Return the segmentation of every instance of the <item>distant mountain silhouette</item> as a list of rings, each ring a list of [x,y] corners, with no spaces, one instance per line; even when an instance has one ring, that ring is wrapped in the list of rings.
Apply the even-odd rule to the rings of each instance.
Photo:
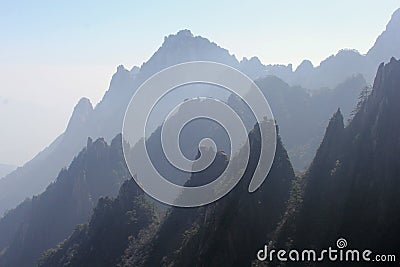
[[[293,70],[291,65],[286,66],[282,65],[273,65],[267,66],[267,73],[278,77],[289,83],[291,85],[296,85],[313,90],[317,90],[323,88],[331,88],[335,87],[340,83],[352,76],[361,74],[365,77],[368,83],[372,83],[373,76],[379,63],[373,63],[365,56],[361,55],[358,51],[350,49],[344,49],[339,51],[336,55],[332,55],[321,62],[319,66],[314,67],[309,60],[305,60],[299,65],[296,70]]]
[[[33,266],[43,252],[59,243],[70,235],[77,224],[86,223],[90,217],[93,209],[97,204],[99,198],[105,196],[115,196],[123,182],[131,177],[126,167],[123,156],[121,134],[108,145],[102,138],[93,142],[89,139],[86,147],[74,159],[68,169],[61,170],[55,182],[49,185],[42,194],[26,200],[14,209],[9,211],[0,221],[0,266]]]
[[[358,51],[351,49],[347,49],[341,50],[336,54],[329,57],[320,63],[320,65],[315,67],[307,60],[303,61],[294,71],[291,64],[287,65],[268,65],[266,68],[268,74],[277,76],[291,85],[299,85],[305,88],[312,89],[319,89],[325,87],[333,88],[346,79],[354,75],[362,74],[368,83],[372,83],[378,66],[382,62],[388,62],[392,56],[400,59],[400,8],[394,12],[385,30],[377,39],[374,45],[366,55],[361,55]]]

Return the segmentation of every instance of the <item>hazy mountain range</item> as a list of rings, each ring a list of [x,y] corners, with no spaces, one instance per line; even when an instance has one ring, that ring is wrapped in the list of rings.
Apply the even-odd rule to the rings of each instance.
[[[381,62],[387,62],[393,57],[400,58],[400,52],[398,48],[400,46],[400,33],[399,29],[400,21],[400,9],[394,12],[390,21],[387,25],[385,31],[377,38],[375,43],[364,56],[357,51],[352,49],[344,49],[322,61],[319,66],[314,67],[310,61],[304,60],[294,71],[291,65],[270,65],[266,66],[267,74],[276,75],[292,85],[299,85],[305,88],[312,89],[317,89],[325,87],[332,88],[351,75],[358,74],[362,74],[368,83],[371,84],[376,74],[377,68]]]
[[[64,133],[32,160],[0,180],[0,214],[8,210],[0,220],[0,266],[86,266],[265,266],[256,260],[256,253],[267,242],[277,248],[324,248],[334,245],[339,235],[348,238],[350,244],[359,248],[367,247],[382,253],[398,253],[399,218],[400,136],[399,116],[400,110],[400,62],[392,56],[399,56],[400,13],[398,9],[367,55],[361,55],[352,50],[344,50],[328,58],[315,68],[305,61],[293,72],[290,66],[265,66],[257,58],[238,60],[226,50],[202,37],[194,37],[188,29],[166,37],[163,44],[145,64],[130,71],[119,65],[101,102],[94,108],[87,98],[82,98],[76,106]],[[144,80],[165,67],[190,60],[209,60],[223,63],[239,69],[254,79],[269,101],[277,122],[278,134],[277,151],[271,171],[262,186],[251,195],[246,191],[259,157],[260,139],[259,125],[254,125],[249,135],[251,150],[249,164],[241,181],[226,197],[210,205],[191,209],[182,208],[160,209],[144,195],[131,178],[124,161],[122,150],[121,126],[125,109],[133,93]],[[182,182],[190,186],[216,177],[227,164],[227,153],[219,152],[211,166],[203,171],[192,175]],[[158,128],[148,140],[153,155],[159,154]],[[185,150],[198,137],[196,127],[184,141]],[[239,100],[229,97],[226,101],[241,111],[246,111]],[[221,137],[213,127],[208,130]],[[373,88],[367,87],[374,80]],[[307,170],[296,175],[295,171]]]
[[[398,212],[399,205],[400,143],[398,139],[400,129],[398,121],[400,94],[400,61],[393,59],[388,65],[380,65],[372,91],[362,99],[351,122],[345,127],[342,114],[339,108],[330,120],[322,142],[308,172],[304,175],[295,177],[287,154],[278,137],[277,151],[271,171],[262,187],[251,195],[247,191],[247,186],[258,159],[260,140],[256,127],[249,135],[252,151],[249,164],[242,180],[226,197],[212,204],[197,208],[172,208],[162,220],[154,213],[154,207],[141,198],[140,192],[132,181],[126,182],[115,200],[104,199],[99,202],[89,223],[78,227],[68,239],[55,248],[47,251],[39,261],[39,266],[139,266],[280,266],[281,262],[261,262],[256,259],[256,253],[266,245],[271,249],[313,249],[320,251],[336,244],[337,237],[345,237],[353,249],[371,249],[375,253],[387,253],[395,255],[399,253],[398,228],[400,221]],[[211,167],[192,176],[187,185],[193,185],[204,179],[212,179],[227,165],[226,154],[218,153]],[[332,262],[326,258],[317,265],[331,266]],[[312,262],[301,262],[299,266],[318,266]],[[351,262],[356,266],[365,266],[365,262]]]
[[[102,137],[109,141],[121,131],[123,115],[127,104],[132,94],[143,81],[156,72],[168,66],[187,61],[196,60],[208,60],[223,63],[239,69],[254,79],[264,77],[270,74],[274,74],[290,84],[298,84],[307,89],[314,89],[327,86],[333,88],[348,79],[361,73],[367,81],[371,80],[378,63],[374,64],[374,62],[388,61],[387,54],[398,55],[397,45],[399,38],[399,20],[400,12],[396,10],[386,29],[377,40],[370,53],[364,56],[360,55],[353,51],[342,51],[322,62],[320,66],[314,68],[305,64],[300,65],[298,82],[293,78],[297,72],[282,72],[282,66],[264,66],[257,58],[245,59],[240,62],[226,50],[202,37],[196,37],[188,30],[179,31],[176,35],[167,36],[162,45],[147,62],[143,64],[140,68],[136,67],[131,70],[126,70],[123,66],[119,66],[111,81],[109,89],[100,102],[94,109],[88,99],[81,99],[75,108],[65,132],[59,136],[56,140],[25,165],[0,180],[0,214],[15,206],[26,198],[43,191],[48,184],[53,181],[60,169],[68,165],[72,159],[84,146],[88,136],[95,138]],[[292,147],[288,145],[289,151],[299,151],[298,147],[308,147],[309,144],[301,142]],[[322,122],[315,138],[317,145],[326,125]],[[311,160],[310,155],[306,160],[295,165],[302,169]],[[320,80],[328,83],[311,85],[308,81],[315,82]],[[341,106],[341,103],[332,102],[332,106]],[[276,117],[280,117],[279,111],[274,111]],[[300,152],[290,152],[291,155],[304,153]],[[293,142],[284,138],[282,142]],[[320,113],[318,109],[312,113]],[[365,59],[372,64],[366,64]],[[302,68],[311,71],[310,74]],[[348,97],[337,98],[342,100]],[[358,100],[353,99],[353,104]],[[328,117],[324,119],[327,123]],[[304,72],[304,76],[299,74]],[[349,98],[353,98],[353,93]]]

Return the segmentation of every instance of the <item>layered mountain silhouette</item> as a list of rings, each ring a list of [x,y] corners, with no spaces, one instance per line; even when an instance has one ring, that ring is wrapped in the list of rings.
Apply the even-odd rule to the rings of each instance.
[[[400,191],[400,125],[399,121],[400,107],[398,103],[400,99],[400,61],[392,58],[388,64],[381,64],[376,77],[372,92],[361,100],[358,111],[349,125],[345,127],[343,121],[343,116],[339,109],[331,119],[322,143],[308,172],[302,179],[302,191],[297,202],[288,209],[289,216],[283,220],[281,229],[277,230],[276,247],[291,248],[311,248],[319,251],[330,246],[335,246],[337,238],[346,238],[349,247],[356,248],[360,250],[369,249],[376,254],[386,254],[399,255],[399,231],[400,217],[398,212],[400,205],[399,195]]]
[[[309,171],[303,176],[295,177],[286,152],[278,138],[277,152],[271,171],[262,187],[251,195],[247,191],[249,181],[258,159],[259,137],[257,127],[250,133],[251,155],[244,177],[228,195],[215,203],[199,208],[172,208],[159,224],[150,205],[140,205],[144,210],[139,209],[137,222],[144,222],[141,230],[129,223],[129,211],[138,209],[136,200],[132,201],[137,194],[135,183],[130,185],[131,205],[123,206],[119,196],[115,201],[107,200],[100,201],[90,223],[77,229],[72,236],[55,249],[47,252],[40,261],[41,266],[73,266],[84,265],[109,266],[103,263],[124,266],[280,266],[280,262],[264,263],[255,259],[257,251],[266,244],[277,248],[314,249],[319,250],[335,245],[338,237],[345,237],[353,249],[371,249],[375,253],[398,254],[398,239],[400,218],[397,211],[400,206],[398,179],[400,172],[400,145],[399,141],[400,129],[398,122],[400,92],[400,61],[392,59],[390,63],[379,67],[372,92],[361,99],[354,116],[346,128],[339,108],[329,122],[325,135]],[[195,185],[200,181],[217,175],[227,164],[226,154],[218,153],[215,161],[209,168],[192,176],[186,185]],[[114,244],[116,239],[128,247],[124,250],[118,245],[108,253],[100,253],[104,247]],[[116,231],[116,235],[109,235],[109,231]],[[124,229],[118,231],[116,225]],[[333,262],[325,262],[329,267]],[[140,203],[147,203],[142,199]]]
[[[78,225],[88,221],[99,198],[105,196],[116,196],[123,182],[131,177],[126,167],[122,152],[122,145],[121,134],[108,145],[103,139],[99,139],[94,142],[89,138],[86,146],[74,159],[68,169],[61,170],[55,182],[49,185],[43,193],[25,201],[14,209],[9,211],[0,221],[0,266],[33,266],[43,252],[57,244],[69,236],[74,228]]]
[[[371,94],[367,86],[378,64],[398,54],[400,12],[396,10],[386,29],[366,56],[352,50],[343,50],[314,67],[309,61],[305,61],[294,71],[288,66],[265,66],[256,58],[238,60],[226,50],[202,37],[194,36],[188,29],[166,37],[163,44],[151,58],[139,68],[128,70],[119,65],[101,102],[94,109],[88,98],[81,99],[74,110],[65,132],[32,160],[0,180],[0,214],[8,210],[0,220],[0,266],[31,266],[38,262],[42,266],[173,266],[256,266],[264,264],[255,260],[256,252],[268,242],[278,248],[324,248],[334,245],[338,237],[345,237],[353,247],[373,249],[377,253],[398,253],[399,219],[400,129],[398,121],[400,93],[400,62],[392,58],[388,64],[380,64]],[[124,161],[120,133],[125,109],[132,95],[141,83],[158,71],[166,67],[191,60],[209,60],[223,63],[241,70],[255,80],[268,99],[279,127],[279,133],[276,156],[271,171],[263,185],[251,195],[247,190],[249,181],[258,159],[260,140],[258,124],[249,135],[252,151],[244,178],[228,195],[216,203],[193,209],[173,208],[160,220],[157,210],[143,194],[131,178]],[[191,186],[208,181],[226,167],[228,155],[220,150],[212,166],[180,182]],[[190,130],[184,142],[184,152],[201,137],[197,130],[206,127],[201,124]],[[158,128],[147,141],[154,156],[159,156]],[[304,169],[318,150],[309,170],[303,175],[295,177],[291,161],[297,170]],[[246,111],[240,102],[231,97],[226,100],[239,110]],[[209,128],[207,134],[217,133],[217,139],[221,137],[215,128]],[[329,116],[336,110],[334,115],[329,121]]]
[[[74,156],[85,146],[87,137],[97,138],[102,136],[108,142],[116,135],[121,132],[123,117],[128,103],[134,92],[142,82],[163,68],[192,60],[208,60],[226,64],[240,69],[240,63],[224,49],[202,37],[194,37],[189,30],[183,30],[174,35],[166,37],[160,49],[145,63],[139,68],[135,67],[130,71],[126,70],[123,66],[119,66],[111,81],[110,87],[100,102],[94,109],[88,99],[82,98],[75,108],[67,128],[54,142],[22,167],[0,180],[0,214],[14,207],[26,198],[43,191],[50,182],[56,177],[59,170],[69,164]],[[253,68],[251,64],[246,64],[245,69],[249,69],[250,76]]]
[[[74,110],[67,128],[57,139],[25,165],[0,180],[0,214],[14,207],[26,198],[43,191],[46,187],[56,176],[58,171],[69,164],[73,157],[84,147],[87,137],[97,138],[102,136],[108,141],[121,131],[123,116],[130,97],[139,85],[150,76],[165,67],[192,60],[210,60],[230,65],[243,71],[251,77],[256,78],[265,76],[265,68],[257,58],[245,59],[239,62],[224,49],[202,37],[194,37],[189,31],[185,30],[165,38],[163,45],[150,59],[139,68],[135,67],[130,71],[126,70],[123,66],[119,66],[110,83],[110,87],[99,104],[94,109],[88,99],[81,99]]]
[[[114,254],[106,253],[101,254],[88,252],[87,248],[92,248],[113,246],[114,235],[110,235],[103,239],[104,233],[113,232],[115,224],[124,220],[127,214],[119,212],[120,205],[109,205],[107,214],[117,214],[114,218],[107,216],[96,216],[97,210],[103,209],[104,204],[100,201],[97,207],[89,225],[77,231],[67,240],[56,249],[46,253],[40,262],[41,266],[90,266],[94,264],[98,266],[111,266],[102,263],[117,263],[121,266],[230,266],[236,265],[241,266],[250,264],[253,257],[252,251],[263,244],[265,239],[274,231],[276,225],[284,214],[286,207],[286,202],[291,198],[291,187],[295,177],[286,152],[278,138],[277,152],[272,168],[264,184],[253,195],[248,192],[249,183],[258,161],[260,150],[260,133],[257,126],[250,134],[251,156],[244,176],[239,183],[227,196],[213,204],[198,208],[172,208],[159,225],[155,224],[149,228],[147,223],[142,229],[142,233],[138,235],[137,229],[126,231],[120,237],[121,243],[126,245],[125,250],[120,249],[118,257]],[[227,165],[227,157],[225,153],[219,151],[213,163],[206,169],[193,175],[185,185],[194,186],[211,180],[221,172]],[[102,225],[101,231],[95,236],[88,240],[89,233],[93,227],[91,222],[97,219],[97,225]],[[144,220],[148,222],[149,215],[137,212],[139,221]],[[121,231],[117,230],[117,236]]]
[[[294,71],[291,64],[287,66],[279,65],[267,66],[267,74],[274,75],[286,81],[291,85],[298,85],[313,90],[317,90],[321,88],[332,88],[351,76],[360,74],[364,76],[368,83],[372,82],[375,73],[380,62],[384,61],[375,62],[366,56],[361,54],[357,51],[352,49],[343,49],[336,54],[329,57],[321,62],[319,66],[314,67],[310,61],[306,60],[301,63]]]
[[[265,66],[256,58],[244,59],[240,62],[226,50],[202,37],[192,35],[190,31],[184,30],[165,38],[164,42],[158,51],[146,62],[140,68],[136,67],[129,71],[122,66],[119,66],[111,81],[109,90],[105,94],[100,103],[93,108],[88,99],[82,99],[76,106],[66,130],[57,139],[30,161],[0,180],[0,214],[11,209],[20,203],[26,198],[44,191],[47,185],[53,181],[60,169],[68,165],[76,154],[84,147],[88,136],[93,138],[104,137],[107,142],[121,131],[122,120],[126,106],[133,93],[142,82],[150,76],[165,67],[192,60],[209,60],[224,63],[241,70],[254,79],[264,77],[269,74],[274,74],[280,77],[289,84],[299,84],[303,87],[313,89],[327,86],[332,88],[357,74],[362,73],[369,80],[368,73],[372,73],[376,67],[374,63],[387,60],[387,55],[397,53],[396,46],[390,47],[392,43],[396,44],[398,37],[399,11],[394,13],[385,31],[377,40],[374,46],[366,56],[361,56],[353,50],[344,50],[322,62],[320,66],[315,68],[307,61],[300,65],[298,69],[287,76],[283,75],[288,69],[281,66]],[[292,141],[287,137],[283,137],[283,141],[287,144],[291,157],[308,153],[307,148],[311,145],[309,140],[291,146]],[[305,156],[306,160],[296,159],[295,167],[300,169],[309,163],[310,156]],[[280,119],[283,129],[285,123],[280,112],[273,110],[276,117]],[[316,132],[321,133],[326,125],[322,121],[320,127]],[[318,80],[330,82],[326,84],[311,84]],[[332,103],[332,106],[341,106],[343,110],[347,109],[340,103]],[[323,134],[316,134],[314,144],[319,142],[317,137]],[[317,109],[312,112],[318,115],[321,110]],[[282,129],[282,136],[286,135],[287,131]],[[372,63],[364,64],[366,59]],[[373,66],[368,70],[363,70],[369,66]],[[295,114],[284,114],[289,117]],[[345,97],[337,99],[352,99]],[[298,79],[294,77],[298,74]]]

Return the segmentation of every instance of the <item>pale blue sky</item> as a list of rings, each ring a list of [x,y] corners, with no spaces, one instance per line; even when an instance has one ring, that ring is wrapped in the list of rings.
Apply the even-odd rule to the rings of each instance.
[[[141,64],[148,59],[161,44],[164,37],[181,29],[190,29],[193,33],[207,38],[226,48],[240,59],[244,56],[258,56],[264,64],[279,63],[298,65],[302,59],[309,59],[316,65],[325,58],[343,48],[354,48],[365,54],[373,44],[377,36],[383,31],[393,12],[400,7],[400,0],[352,0],[320,1],[314,0],[292,1],[213,1],[205,0],[194,2],[184,1],[0,1],[0,123],[7,126],[0,131],[0,162],[20,165],[29,159],[63,131],[74,106],[80,97],[87,96],[96,104],[105,91],[117,65],[122,64],[129,68]]]
[[[349,47],[357,49],[364,54],[373,43],[375,38],[383,29],[394,10],[400,6],[400,0],[370,1],[360,0],[346,1],[342,0],[330,1],[311,0],[297,1],[247,1],[214,1],[204,0],[191,3],[195,1],[9,1],[3,1],[0,11],[0,23],[2,39],[0,46],[2,51],[1,58],[2,63],[12,62],[54,64],[101,64],[105,65],[123,63],[127,65],[140,64],[150,56],[160,44],[164,36],[185,28],[191,29],[194,34],[208,37],[240,57],[245,56],[257,55],[265,62],[298,64],[301,59],[307,57],[317,64],[325,57],[343,47]]]

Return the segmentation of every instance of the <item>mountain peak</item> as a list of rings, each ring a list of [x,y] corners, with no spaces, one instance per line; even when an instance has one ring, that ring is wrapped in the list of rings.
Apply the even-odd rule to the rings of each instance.
[[[84,97],[79,100],[79,101],[75,107],[68,124],[66,132],[70,132],[72,128],[76,128],[74,129],[80,128],[84,125],[93,111],[93,107],[89,99],[85,97]]]
[[[78,102],[74,108],[73,115],[72,113],[71,119],[77,116],[80,117],[83,115],[90,113],[92,110],[93,112],[93,107],[89,99],[85,97],[82,97]]]
[[[344,128],[344,119],[342,114],[340,108],[338,108],[331,118],[327,127],[324,138],[322,142],[318,152],[317,151],[317,155],[321,153],[321,149],[326,151],[326,149],[331,149],[331,146],[337,143],[337,140],[339,140],[341,135],[342,135]]]
[[[390,63],[391,64],[395,64],[399,62],[395,57],[391,57],[389,64]]]
[[[186,29],[178,31],[176,34],[171,34],[167,36],[164,37],[164,41],[162,45],[163,46],[167,45],[171,43],[190,40],[196,38],[192,33],[190,30]],[[206,40],[208,41],[207,38]],[[203,39],[205,39],[204,37]]]
[[[82,97],[78,102],[78,104],[74,107],[77,108],[93,108],[91,102],[89,101],[91,100],[85,97]]]
[[[122,83],[126,81],[124,80],[130,80],[132,77],[131,72],[124,67],[122,64],[118,66],[117,69],[116,73],[113,75],[110,86],[111,87],[113,83],[117,83],[113,85],[119,86],[121,82]]]
[[[249,59],[245,57],[240,61],[240,67],[239,65],[240,70],[254,80],[262,77],[266,76],[267,71],[266,70],[266,66],[262,64],[258,57],[254,56]]]
[[[243,57],[243,58],[240,63],[241,63],[244,62],[242,63],[252,62],[258,64],[262,64],[258,57],[254,56],[249,59],[247,57]]]
[[[296,68],[295,72],[312,71],[314,68],[314,66],[310,60],[303,60],[300,65]]]
[[[183,30],[178,31],[176,35],[177,36],[193,37],[194,37],[191,31],[187,29],[183,29]]]
[[[125,66],[121,64],[121,66],[120,64],[117,68],[117,73],[120,72],[129,71],[124,67]]]
[[[400,80],[398,76],[400,72],[400,60],[397,60],[393,57],[391,57],[390,62],[386,64],[382,63],[379,67],[377,73],[373,86],[375,99],[380,99],[385,96],[389,101],[396,101],[400,100],[400,90],[393,84],[400,84]]]
[[[164,41],[160,48],[156,51],[148,61],[141,66],[140,71],[140,79],[144,80],[146,79],[155,73],[167,67],[177,64],[192,61],[212,61],[221,63],[238,68],[239,63],[235,57],[229,53],[230,52],[207,39],[200,36],[194,36],[190,30],[184,29],[186,30],[181,30],[164,38]]]
[[[337,117],[343,121],[343,116],[340,108],[338,108],[334,115],[333,116],[333,117]]]
[[[331,129],[342,129],[344,128],[343,117],[342,113],[339,107],[336,112],[334,114],[330,120],[329,124],[328,125],[327,132]]]
[[[181,29],[183,30],[179,30],[176,34],[169,34],[169,35],[164,37],[164,43],[167,40],[175,38],[194,38],[194,36],[192,32],[188,29]]]

